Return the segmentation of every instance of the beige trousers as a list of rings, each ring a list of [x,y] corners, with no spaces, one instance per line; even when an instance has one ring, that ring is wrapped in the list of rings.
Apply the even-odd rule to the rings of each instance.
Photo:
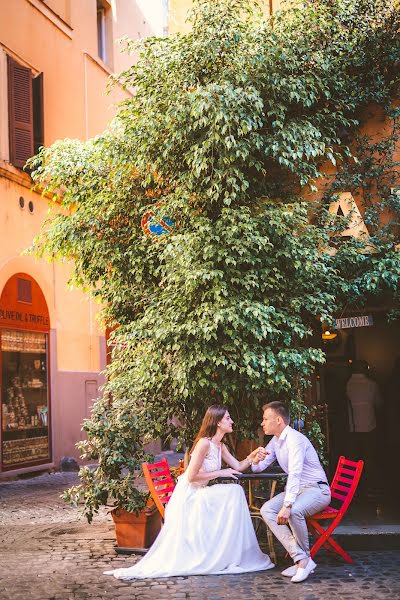
[[[306,518],[313,515],[327,507],[330,503],[331,498],[329,486],[315,483],[300,488],[299,493],[292,507],[288,525],[278,525],[277,520],[277,516],[283,505],[285,492],[277,495],[263,505],[261,509],[261,514],[267,525],[276,537],[281,543],[295,562],[309,557],[310,553],[308,531],[306,522]]]

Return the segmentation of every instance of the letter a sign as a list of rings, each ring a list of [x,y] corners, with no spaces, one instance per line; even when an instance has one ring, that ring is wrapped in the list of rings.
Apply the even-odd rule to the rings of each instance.
[[[342,232],[341,236],[353,236],[357,238],[361,236],[369,237],[369,233],[363,218],[357,205],[351,193],[349,192],[344,192],[340,194],[338,201],[332,202],[329,208],[329,213],[337,215],[339,214],[349,219],[348,228]]]

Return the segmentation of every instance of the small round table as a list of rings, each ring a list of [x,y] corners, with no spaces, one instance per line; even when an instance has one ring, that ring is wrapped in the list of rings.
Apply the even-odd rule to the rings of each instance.
[[[287,474],[281,469],[274,467],[265,471],[257,473],[253,472],[243,473],[236,475],[237,479],[230,477],[220,477],[213,481],[217,483],[235,483],[248,482],[248,504],[251,518],[255,524],[256,534],[261,523],[265,524],[267,532],[267,539],[270,556],[272,561],[276,563],[276,554],[274,544],[274,536],[262,518],[260,512],[260,507],[254,502],[257,500],[262,500],[266,501],[275,495],[276,488],[278,481],[283,481],[287,478]],[[269,498],[265,498],[255,495],[252,483],[256,481],[270,481]]]

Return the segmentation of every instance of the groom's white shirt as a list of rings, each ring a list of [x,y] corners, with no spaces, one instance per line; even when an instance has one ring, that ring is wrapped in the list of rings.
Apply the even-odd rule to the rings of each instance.
[[[284,501],[293,504],[298,494],[301,487],[327,481],[326,475],[320,463],[317,453],[308,438],[301,433],[287,425],[278,438],[274,436],[266,447],[266,451],[269,453],[266,458],[256,465],[252,465],[252,472],[260,472],[264,470],[276,460],[280,466],[288,475]]]

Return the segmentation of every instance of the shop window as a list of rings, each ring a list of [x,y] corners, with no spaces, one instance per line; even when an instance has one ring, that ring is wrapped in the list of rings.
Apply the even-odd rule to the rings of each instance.
[[[49,427],[48,359],[48,333],[3,329],[1,333],[2,387],[2,465],[3,469],[17,468],[29,464],[42,463],[50,460]]]
[[[18,278],[17,281],[17,301],[27,303],[32,303],[32,285],[31,281],[26,279]]]
[[[43,107],[43,74],[34,76],[31,69],[20,64],[8,55],[8,98],[9,132],[10,161],[15,167],[23,168],[27,160],[35,154],[44,142]]]

